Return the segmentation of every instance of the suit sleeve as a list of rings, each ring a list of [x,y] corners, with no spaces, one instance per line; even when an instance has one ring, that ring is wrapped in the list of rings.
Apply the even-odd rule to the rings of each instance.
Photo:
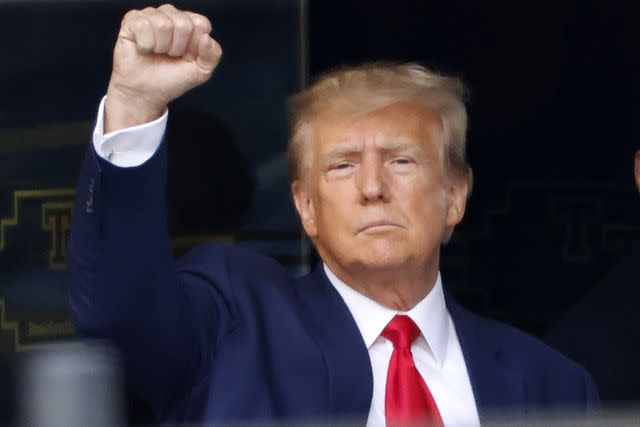
[[[127,378],[134,391],[150,404],[158,418],[163,419],[206,373],[206,366],[229,313],[212,287],[203,282],[176,275],[166,223],[165,179],[166,147],[162,144],[151,158],[138,167],[120,168],[100,158],[90,145],[83,165],[76,194],[76,204],[69,244],[71,312],[80,336],[110,340],[121,352]]]

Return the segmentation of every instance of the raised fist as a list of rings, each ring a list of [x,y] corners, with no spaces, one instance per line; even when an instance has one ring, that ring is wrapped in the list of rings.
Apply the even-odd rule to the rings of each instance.
[[[189,90],[207,81],[219,62],[222,54],[221,46],[209,35],[212,29],[210,21],[204,16],[186,11],[180,11],[168,3],[160,7],[129,11],[124,17],[114,51],[112,73],[107,93],[105,112],[105,133],[151,121],[161,116],[169,102],[179,97]]]

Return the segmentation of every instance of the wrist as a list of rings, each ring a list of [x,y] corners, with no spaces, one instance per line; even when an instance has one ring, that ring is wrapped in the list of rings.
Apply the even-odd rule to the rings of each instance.
[[[158,104],[151,102],[142,96],[129,93],[125,93],[110,83],[107,93],[104,110],[104,134],[131,127],[151,122],[161,117],[167,108],[166,104]]]

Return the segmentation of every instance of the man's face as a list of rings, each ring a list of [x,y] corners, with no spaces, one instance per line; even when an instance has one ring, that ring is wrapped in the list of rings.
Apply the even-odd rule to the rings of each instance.
[[[308,168],[302,172],[302,179],[293,184],[294,198],[306,232],[314,242],[323,260],[332,268],[354,274],[360,271],[387,271],[411,267],[424,268],[438,264],[440,246],[446,226],[453,226],[462,219],[468,189],[465,180],[446,180],[443,164],[440,121],[432,111],[416,104],[397,103],[354,118],[328,114],[318,117],[313,123],[313,146],[307,154],[311,156]]]

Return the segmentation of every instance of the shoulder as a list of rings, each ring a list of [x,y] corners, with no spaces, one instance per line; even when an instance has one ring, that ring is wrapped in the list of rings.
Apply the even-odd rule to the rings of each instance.
[[[510,325],[472,313],[461,308],[475,325],[476,333],[495,349],[498,355],[505,361],[517,367],[527,370],[549,369],[553,370],[557,369],[569,374],[580,375],[584,371],[583,367],[552,348],[539,339],[525,332]]]
[[[515,365],[536,371],[540,369],[549,370],[557,370],[567,375],[582,376],[585,371],[583,367],[554,349],[539,339],[519,329],[504,323],[474,315],[483,333],[493,337],[495,347],[499,350],[503,358]]]
[[[227,280],[242,278],[249,280],[253,278],[263,281],[288,281],[288,271],[274,259],[249,248],[234,246],[230,246],[215,242],[211,242],[194,248],[176,262],[176,273],[191,273],[207,277],[212,275]]]
[[[292,291],[292,285],[289,272],[275,260],[252,249],[228,246],[220,243],[212,242],[194,248],[176,262],[175,269],[176,275],[197,305],[201,299],[213,299],[219,309],[228,314],[234,319],[247,318],[255,319],[256,306],[266,307],[271,311],[273,307],[282,306],[283,300],[287,305]]]
[[[548,401],[558,403],[586,405],[590,407],[598,407],[598,394],[593,380],[584,367],[555,350],[537,338],[514,327],[470,312],[456,304],[452,314],[457,331],[460,335],[461,344],[475,347],[467,349],[473,353],[479,350],[489,353],[502,366],[513,375],[522,378],[532,399],[539,402]],[[462,330],[458,331],[458,327],[455,315]]]

